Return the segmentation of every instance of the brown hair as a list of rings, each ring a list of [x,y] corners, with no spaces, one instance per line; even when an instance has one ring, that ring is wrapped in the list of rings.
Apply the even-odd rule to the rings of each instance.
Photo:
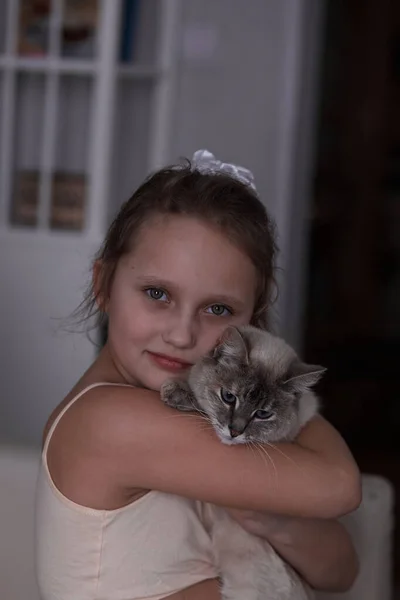
[[[105,324],[106,316],[99,306],[99,298],[108,299],[119,258],[131,250],[142,226],[151,216],[162,215],[181,215],[199,219],[217,228],[225,235],[251,259],[258,275],[258,287],[252,324],[262,328],[267,327],[267,312],[271,298],[271,290],[274,286],[274,262],[276,251],[274,228],[265,208],[253,190],[233,177],[224,173],[204,174],[193,168],[188,160],[183,164],[162,169],[148,177],[144,182],[122,206],[109,228],[105,240],[96,257],[99,267],[96,290],[93,283],[89,287],[84,299],[77,312],[82,316],[81,322],[96,316],[96,325]]]

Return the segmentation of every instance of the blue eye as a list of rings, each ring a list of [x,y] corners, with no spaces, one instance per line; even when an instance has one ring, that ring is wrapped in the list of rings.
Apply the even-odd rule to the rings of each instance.
[[[162,289],[158,288],[147,288],[145,291],[148,296],[149,297],[153,300],[160,300],[165,302],[167,299],[166,293]],[[165,299],[162,298],[165,296]]]
[[[235,404],[237,399],[235,395],[226,390],[222,388],[221,387],[220,394],[221,398],[226,404],[231,405]]]
[[[254,415],[255,418],[263,420],[267,420],[274,416],[274,413],[271,411],[260,409],[255,412]]]
[[[229,308],[222,304],[213,304],[206,309],[209,313],[214,315],[215,316],[227,316],[232,314],[232,312]]]

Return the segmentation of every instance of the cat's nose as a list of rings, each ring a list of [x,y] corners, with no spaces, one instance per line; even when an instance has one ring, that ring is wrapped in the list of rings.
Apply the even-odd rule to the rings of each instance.
[[[243,432],[236,429],[232,426],[229,426],[229,429],[231,437],[234,438],[238,437],[238,436]]]

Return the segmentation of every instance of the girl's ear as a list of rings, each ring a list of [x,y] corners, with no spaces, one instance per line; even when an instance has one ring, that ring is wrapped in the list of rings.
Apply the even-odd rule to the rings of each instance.
[[[108,306],[108,298],[105,294],[105,284],[104,263],[100,260],[96,260],[93,265],[92,274],[92,278],[94,295],[97,306],[100,311],[107,314]]]

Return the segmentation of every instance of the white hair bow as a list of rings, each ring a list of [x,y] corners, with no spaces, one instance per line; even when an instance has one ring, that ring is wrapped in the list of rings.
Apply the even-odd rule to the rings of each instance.
[[[221,172],[225,173],[238,180],[252,189],[256,191],[253,172],[243,167],[217,160],[213,154],[206,149],[195,151],[191,162],[193,170],[197,170],[201,173],[206,174],[216,174]]]

